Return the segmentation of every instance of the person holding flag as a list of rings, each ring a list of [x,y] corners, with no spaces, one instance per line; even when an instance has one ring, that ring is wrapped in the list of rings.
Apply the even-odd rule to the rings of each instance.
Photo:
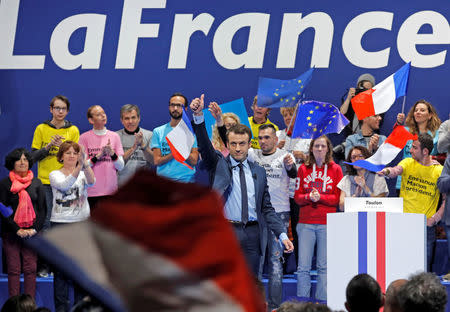
[[[427,133],[422,133],[418,135],[418,139],[414,140],[410,151],[412,157],[403,159],[397,166],[384,168],[376,173],[391,178],[398,176],[402,176],[400,194],[403,199],[403,211],[406,213],[417,213],[426,215],[427,233],[427,265],[428,271],[431,271],[432,255],[436,238],[436,231],[435,226],[441,220],[444,213],[445,199],[437,212],[436,209],[438,205],[440,194],[437,183],[443,169],[443,166],[432,160],[431,153],[434,147],[433,138]]]
[[[174,93],[169,99],[169,113],[171,118],[170,122],[158,127],[153,130],[153,134],[151,142],[151,147],[154,157],[154,163],[157,168],[157,174],[181,182],[193,182],[194,178],[195,170],[194,166],[197,164],[198,158],[198,151],[196,141],[194,137],[193,143],[189,150],[188,157],[185,159],[186,165],[175,158],[179,155],[175,155],[171,148],[167,139],[168,134],[171,132],[182,122],[187,126],[182,120],[184,112],[188,104],[187,99],[182,93]]]
[[[369,89],[358,94],[351,99],[352,107],[359,121],[367,117],[381,114],[389,110],[390,107],[395,103],[396,99],[403,96],[405,98],[407,91],[411,63],[407,63],[394,73],[376,85]],[[405,100],[403,104],[404,107]]]
[[[339,109],[342,114],[349,120],[349,124],[345,129],[346,136],[357,133],[360,128],[360,124],[358,119],[351,105],[351,101],[353,97],[354,97],[362,92],[366,91],[374,87],[375,83],[375,79],[370,73],[366,73],[359,76],[357,80],[356,88],[352,87],[349,88],[347,96],[345,100],[343,100],[342,104]]]
[[[401,125],[406,124],[405,130],[406,129],[413,134],[428,133],[433,139],[433,147],[430,151],[430,155],[437,155],[438,133],[438,131],[441,121],[435,109],[432,104],[425,100],[421,99],[415,103],[408,113],[405,121],[405,116],[402,112],[397,115],[397,124]],[[407,158],[412,156],[410,152],[413,141],[409,140],[406,144],[403,150],[403,159]],[[397,177],[396,189],[400,191],[401,183],[401,177]]]
[[[260,76],[258,84],[258,91],[254,101],[254,106],[257,105],[255,100],[258,100],[258,107],[268,110],[271,108],[294,108],[305,96],[305,91],[307,86],[311,80],[315,68],[311,68],[299,76],[293,79],[284,80],[261,77]],[[260,129],[254,127],[251,120],[252,116],[249,120],[254,138],[258,137],[258,130]],[[254,144],[252,139],[252,147],[255,148]],[[292,128],[287,130],[292,132]],[[253,111],[256,112],[254,108],[252,107]],[[289,122],[292,127],[293,123]],[[276,130],[279,131],[277,127],[275,126]],[[291,114],[295,116],[295,113]],[[284,146],[280,146],[281,149]]]
[[[293,107],[280,107],[280,113],[283,118],[286,128],[282,130],[277,131],[278,143],[278,147],[282,150],[290,153],[294,156],[296,165],[298,167],[306,160],[311,139],[304,139],[299,137],[295,138],[292,138],[292,134],[298,109],[298,104]],[[299,215],[299,207],[294,199],[296,181],[296,177],[290,180],[289,189],[290,213],[290,227],[292,234],[294,246],[298,246],[298,237],[296,231],[296,226]],[[296,263],[298,263],[298,250],[295,250]]]

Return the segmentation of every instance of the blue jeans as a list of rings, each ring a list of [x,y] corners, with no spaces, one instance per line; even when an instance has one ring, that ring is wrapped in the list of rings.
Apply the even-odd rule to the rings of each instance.
[[[315,299],[325,301],[327,298],[327,282],[326,278],[327,270],[326,239],[326,225],[318,224],[307,224],[299,223],[296,228],[299,239],[299,262],[297,272],[297,296],[302,297],[310,297],[311,284],[310,273],[315,244],[317,244],[316,267],[317,265],[317,286],[315,295]]]
[[[280,244],[279,238],[274,235],[271,230],[269,233],[268,247],[269,251],[269,271],[268,294],[268,303],[270,310],[277,309],[282,302],[282,290],[283,268],[283,264],[284,260],[283,255],[284,248]],[[280,212],[276,214],[281,218],[284,225],[287,229],[289,225],[290,212]]]

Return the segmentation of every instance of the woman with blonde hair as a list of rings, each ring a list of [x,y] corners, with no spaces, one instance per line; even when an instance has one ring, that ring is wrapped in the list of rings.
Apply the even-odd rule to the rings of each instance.
[[[235,114],[231,112],[222,113],[220,106],[215,102],[211,102],[209,106],[209,110],[216,121],[216,123],[213,127],[212,142],[214,148],[222,153],[224,157],[227,157],[229,153],[226,144],[226,131],[236,124],[240,124],[240,118]]]

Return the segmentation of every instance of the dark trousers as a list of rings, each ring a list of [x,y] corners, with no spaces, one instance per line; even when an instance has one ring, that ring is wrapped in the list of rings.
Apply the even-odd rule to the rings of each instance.
[[[258,224],[255,224],[244,226],[240,224],[231,223],[232,226],[248,264],[252,272],[257,276],[259,271],[260,259],[261,254],[260,251],[260,241],[259,228]]]
[[[297,225],[299,220],[299,207],[298,205],[293,198],[289,198],[290,204],[290,215],[291,229],[293,238],[293,242],[294,246],[298,247],[298,234],[296,228]],[[299,258],[298,248],[295,248],[294,250],[296,262],[297,265],[298,263],[298,256]]]
[[[21,269],[23,270],[24,276],[24,292],[30,295],[34,298],[35,297],[36,283],[36,269],[37,257],[34,251],[25,246],[21,238],[13,233],[4,233],[3,237],[3,246],[6,258],[8,279],[8,286],[9,296],[15,296],[20,294],[20,279]]]
[[[433,258],[436,242],[436,227],[435,225],[430,227],[427,226],[426,247],[427,245],[427,270],[428,272],[432,272],[432,268]]]
[[[70,284],[73,284],[74,294],[74,305],[81,300],[86,296],[86,293],[81,289],[74,283],[59,271],[55,269],[54,272],[54,303],[56,312],[69,312],[71,308],[70,304],[69,295],[69,288]],[[66,223],[59,223],[51,222],[51,227],[60,226]]]

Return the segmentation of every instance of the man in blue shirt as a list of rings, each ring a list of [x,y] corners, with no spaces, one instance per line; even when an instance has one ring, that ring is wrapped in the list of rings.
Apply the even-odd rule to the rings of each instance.
[[[151,148],[153,152],[154,163],[157,168],[157,174],[181,182],[193,182],[194,179],[195,169],[191,169],[174,159],[168,143],[166,139],[167,134],[175,128],[182,119],[183,110],[187,108],[187,100],[185,96],[180,93],[174,93],[169,100],[169,111],[171,118],[170,122],[154,129],[151,144]],[[195,141],[189,156],[186,161],[192,168],[197,164],[198,156],[197,144]]]
[[[375,131],[379,129],[382,118],[379,114],[374,116],[366,117],[362,121],[360,132],[358,132],[352,135],[348,136],[345,142],[345,157],[347,158],[348,154],[353,146],[362,146],[367,148],[372,155],[378,148],[386,139],[386,136],[382,135],[378,135]]]
[[[203,163],[210,176],[210,184],[223,196],[225,204],[224,213],[234,230],[248,263],[254,274],[258,276],[261,257],[265,252],[267,244],[268,230],[272,230],[282,243],[287,252],[292,252],[294,247],[286,234],[286,229],[282,221],[275,211],[271,204],[266,175],[264,168],[248,160],[247,156],[252,136],[251,130],[247,126],[240,124],[231,127],[227,132],[229,156],[225,158],[220,152],[215,151],[207,135],[203,114],[204,102],[204,94],[201,98],[197,98],[192,101],[190,106],[194,113],[194,130],[198,141]]]

